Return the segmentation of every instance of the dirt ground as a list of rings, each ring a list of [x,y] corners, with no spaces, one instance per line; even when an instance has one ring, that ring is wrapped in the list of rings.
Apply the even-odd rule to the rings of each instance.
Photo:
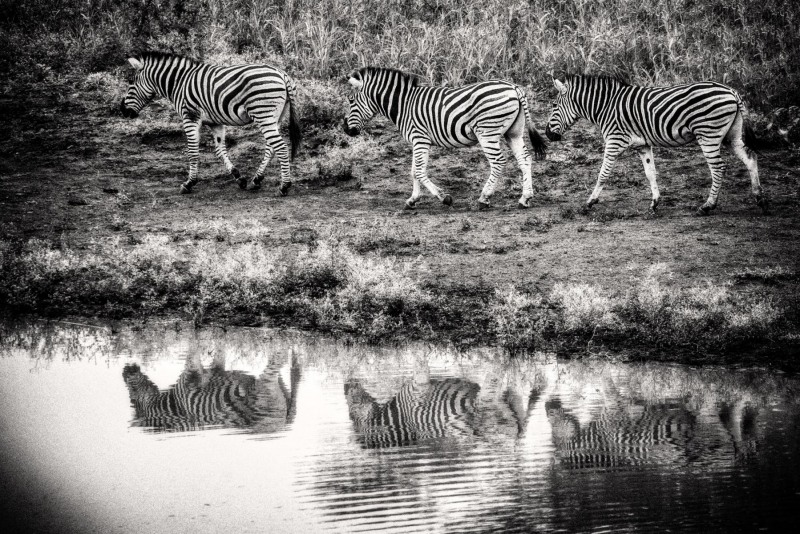
[[[426,195],[415,212],[402,210],[410,191],[411,150],[390,123],[375,121],[364,135],[375,138],[383,151],[379,159],[354,161],[354,179],[327,184],[316,175],[324,147],[318,125],[304,123],[305,143],[293,165],[295,185],[286,198],[279,197],[273,184],[256,192],[240,190],[215,158],[209,131],[205,130],[200,165],[201,181],[190,196],[178,193],[187,171],[182,130],[166,109],[153,108],[140,119],[128,121],[113,111],[118,103],[104,96],[67,87],[42,87],[0,98],[0,119],[6,130],[0,150],[0,231],[6,237],[66,239],[78,247],[125,234],[120,247],[147,234],[176,234],[197,221],[258,221],[271,229],[263,239],[278,247],[291,243],[297,233],[335,223],[384,222],[408,239],[378,252],[418,258],[426,264],[425,282],[498,287],[508,283],[545,290],[558,281],[585,282],[623,293],[653,264],[667,263],[673,285],[682,286],[728,282],[736,272],[779,267],[797,272],[800,258],[800,150],[763,150],[758,161],[763,185],[771,203],[771,215],[763,215],[751,196],[747,170],[728,150],[724,153],[729,166],[716,213],[706,218],[694,214],[709,192],[710,174],[698,146],[675,150],[655,149],[662,199],[657,216],[649,213],[650,192],[639,157],[633,150],[623,155],[593,211],[581,212],[596,178],[602,158],[602,139],[594,127],[582,121],[559,143],[549,143],[548,160],[534,163],[534,202],[528,211],[515,208],[520,191],[518,168],[511,162],[488,211],[477,211],[477,200],[489,167],[479,148],[460,150],[433,149],[429,169],[431,178],[455,198],[451,209]],[[263,153],[259,134],[253,127],[230,130],[230,157],[245,175],[252,175]],[[543,131],[548,111],[547,103],[532,101],[534,123]],[[277,185],[278,168],[270,166],[266,181]],[[742,282],[741,291],[756,290],[758,282]]]

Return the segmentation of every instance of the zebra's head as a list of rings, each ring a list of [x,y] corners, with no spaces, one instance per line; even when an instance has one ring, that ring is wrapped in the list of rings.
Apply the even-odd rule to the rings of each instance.
[[[554,107],[547,124],[545,133],[549,140],[554,141],[560,141],[564,132],[577,120],[578,116],[574,103],[570,96],[569,86],[569,82],[564,83],[554,78],[554,84],[558,92]]]
[[[343,128],[346,134],[353,136],[358,135],[365,124],[379,111],[377,105],[365,89],[369,82],[367,74],[363,69],[352,72],[348,78],[348,83],[352,86],[353,91],[347,95],[349,106],[349,112],[343,123]]]
[[[135,118],[141,110],[153,100],[157,93],[156,86],[150,78],[144,64],[141,60],[134,58],[127,59],[134,70],[134,79],[120,105],[120,110],[124,117],[131,118]]]

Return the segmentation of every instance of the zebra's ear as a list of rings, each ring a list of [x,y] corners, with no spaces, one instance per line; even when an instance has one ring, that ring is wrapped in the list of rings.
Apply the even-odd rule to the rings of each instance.
[[[139,70],[143,69],[144,66],[141,61],[135,58],[128,58],[128,61],[132,68],[133,68],[138,71]]]
[[[555,88],[561,93],[566,93],[567,89],[565,85],[560,81],[559,80],[554,78],[553,81]]]
[[[354,87],[354,88],[358,89],[362,88],[364,84],[362,80],[358,80],[351,76],[348,79],[348,83]]]

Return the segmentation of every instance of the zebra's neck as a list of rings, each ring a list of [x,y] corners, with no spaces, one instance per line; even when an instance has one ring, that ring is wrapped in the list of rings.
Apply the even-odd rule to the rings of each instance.
[[[603,124],[608,111],[619,97],[620,93],[626,86],[611,78],[577,78],[573,80],[575,94],[574,99],[577,110],[582,117],[596,124]]]
[[[379,113],[391,120],[395,125],[399,124],[402,115],[405,110],[411,92],[415,89],[404,81],[406,80],[396,79],[398,80],[391,80],[381,87],[376,87],[371,91],[370,96],[375,103]]]
[[[202,64],[196,62],[190,59],[181,57],[170,57],[168,58],[161,58],[157,63],[153,65],[153,82],[162,97],[165,97],[174,103],[180,95],[183,80],[185,79],[186,75],[202,67]]]

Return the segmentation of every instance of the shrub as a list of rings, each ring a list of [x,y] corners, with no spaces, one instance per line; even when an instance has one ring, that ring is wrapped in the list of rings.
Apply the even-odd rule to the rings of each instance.
[[[570,284],[556,283],[550,295],[552,302],[560,308],[560,323],[566,331],[592,332],[599,327],[612,327],[617,320],[613,310],[615,302],[611,299],[600,294],[597,288],[584,284]]]
[[[531,296],[522,293],[511,285],[501,289],[497,289],[490,306],[490,315],[494,318],[496,337],[499,345],[512,353],[527,353],[542,348],[546,331],[550,325],[548,319],[548,314],[544,307],[543,299],[539,295]]]

